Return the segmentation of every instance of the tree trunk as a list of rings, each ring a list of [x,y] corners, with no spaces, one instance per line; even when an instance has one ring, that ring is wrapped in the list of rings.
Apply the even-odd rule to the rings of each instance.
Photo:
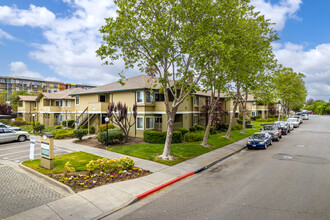
[[[212,124],[213,120],[215,107],[217,102],[213,103],[215,104],[212,103],[211,109],[208,120],[207,127],[206,127],[204,136],[203,141],[201,144],[202,146],[207,147],[208,147],[207,143],[208,135],[209,137],[210,128]]]
[[[171,150],[171,144],[173,136],[174,122],[176,113],[176,109],[175,112],[172,108],[172,112],[169,113],[168,116],[169,117],[167,125],[167,132],[164,149],[162,155],[156,157],[164,160],[173,160],[176,158],[170,154]]]
[[[237,103],[235,103],[232,116],[231,116],[229,125],[226,135],[223,137],[230,138],[230,136],[232,128],[233,122],[237,108],[238,103],[237,101],[238,101],[236,97],[236,102]]]
[[[247,133],[245,132],[246,124],[245,126],[246,122],[245,124],[246,120],[246,108],[243,107],[243,116],[242,129],[240,133]]]

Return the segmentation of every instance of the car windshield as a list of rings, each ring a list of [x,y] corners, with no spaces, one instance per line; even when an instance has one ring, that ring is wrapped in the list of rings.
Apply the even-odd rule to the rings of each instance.
[[[264,139],[265,138],[265,134],[253,134],[252,137],[252,139]]]
[[[295,118],[290,118],[286,121],[291,122],[296,122],[298,120]]]
[[[276,126],[264,126],[264,130],[276,130]]]

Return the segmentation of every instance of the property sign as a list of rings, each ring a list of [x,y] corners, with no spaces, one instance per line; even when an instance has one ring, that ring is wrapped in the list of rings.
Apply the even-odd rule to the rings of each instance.
[[[36,142],[35,136],[31,136],[30,139],[30,157],[29,155],[30,160],[33,160],[34,158],[34,154],[35,144],[35,140]]]
[[[41,155],[49,158],[49,143],[45,142],[41,142]]]

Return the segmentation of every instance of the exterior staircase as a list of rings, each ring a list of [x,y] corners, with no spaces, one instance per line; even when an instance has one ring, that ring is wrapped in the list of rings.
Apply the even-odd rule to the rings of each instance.
[[[77,119],[77,125],[76,129],[79,129],[80,127],[88,124],[88,122],[90,122],[95,118],[96,118],[97,115],[95,114],[89,114],[88,111],[88,107],[86,107],[86,108],[80,115]]]

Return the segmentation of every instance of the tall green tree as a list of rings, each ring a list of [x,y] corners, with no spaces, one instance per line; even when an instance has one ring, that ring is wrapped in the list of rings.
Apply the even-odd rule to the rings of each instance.
[[[231,30],[232,36],[229,42],[233,48],[234,48],[230,58],[226,64],[226,70],[232,80],[232,90],[231,94],[234,100],[232,113],[228,129],[225,137],[230,138],[230,135],[236,111],[240,103],[243,104],[243,123],[245,127],[246,107],[248,93],[255,90],[266,72],[267,69],[272,68],[274,61],[274,56],[271,44],[274,40],[277,40],[277,35],[271,27],[271,23],[264,16],[260,15],[260,12],[255,12],[249,1],[238,1],[240,5],[245,10],[239,10],[232,20],[233,24]]]
[[[179,106],[193,91],[198,90],[198,83],[204,72],[195,70],[195,65],[196,58],[200,55],[203,48],[208,47],[208,42],[204,39],[211,30],[211,24],[213,0],[115,0],[117,7],[117,17],[113,18],[106,18],[106,24],[99,30],[103,35],[104,44],[100,46],[96,53],[105,61],[104,64],[112,65],[115,60],[123,59],[125,63],[125,69],[133,68],[136,66],[140,68],[141,72],[145,72],[145,66],[153,67],[153,74],[156,76],[155,81],[160,87],[165,97],[166,114],[168,119],[167,124],[167,134],[163,153],[158,157],[167,160],[175,159],[171,154],[171,144],[173,132],[175,116]],[[169,96],[173,97],[173,101],[169,102]],[[123,71],[119,74],[123,77]]]
[[[303,107],[307,96],[307,92],[303,78],[306,77],[301,73],[294,72],[292,68],[286,68],[280,66],[274,75],[274,84],[278,98],[282,100],[281,101],[282,106],[285,115],[288,115],[291,110],[295,109],[299,109]]]

